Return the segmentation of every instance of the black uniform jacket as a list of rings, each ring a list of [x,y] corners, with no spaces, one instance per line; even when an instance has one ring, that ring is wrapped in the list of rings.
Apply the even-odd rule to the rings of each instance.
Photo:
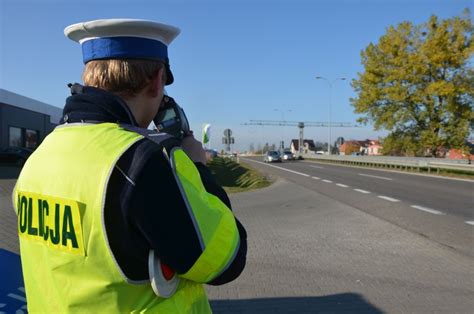
[[[162,261],[181,274],[186,273],[194,264],[201,253],[200,243],[178,186],[172,173],[171,168],[162,151],[162,147],[146,139],[142,139],[133,145],[121,156],[112,172],[107,189],[104,213],[105,227],[110,247],[119,267],[129,280],[138,281],[149,279],[148,268],[148,254],[151,249],[155,250]],[[93,122],[93,123],[108,122],[129,124],[138,126],[130,110],[121,98],[100,89],[85,87],[82,91],[67,98],[62,123]],[[221,274],[209,284],[216,285],[224,284],[233,280],[239,276],[245,266],[247,246],[245,229],[237,219],[236,220],[240,236],[240,248],[232,264]],[[218,185],[209,169],[201,163],[195,163],[207,191],[218,197],[231,209],[231,204],[225,191]],[[163,144],[168,151],[179,143],[172,138]]]

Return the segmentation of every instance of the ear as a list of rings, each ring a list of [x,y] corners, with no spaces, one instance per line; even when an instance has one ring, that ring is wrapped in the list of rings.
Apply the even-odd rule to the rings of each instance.
[[[163,68],[159,70],[157,74],[153,77],[148,86],[148,92],[149,96],[154,97],[152,98],[157,97],[160,92],[163,88],[165,82],[163,81],[164,73],[164,68]]]

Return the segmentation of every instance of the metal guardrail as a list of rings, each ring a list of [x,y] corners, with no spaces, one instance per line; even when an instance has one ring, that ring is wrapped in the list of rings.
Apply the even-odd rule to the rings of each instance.
[[[474,173],[474,165],[468,164],[468,160],[455,160],[436,158],[410,157],[377,156],[358,156],[330,155],[306,154],[302,154],[303,158],[346,164],[360,165],[380,167],[391,168],[396,168],[408,170],[415,170],[420,171],[421,169],[426,170],[430,173],[433,170],[438,173],[442,170],[454,170]]]
[[[471,172],[474,173],[474,165],[470,164],[450,164],[438,162],[430,162],[429,164],[428,162],[428,167],[438,169],[458,170]]]

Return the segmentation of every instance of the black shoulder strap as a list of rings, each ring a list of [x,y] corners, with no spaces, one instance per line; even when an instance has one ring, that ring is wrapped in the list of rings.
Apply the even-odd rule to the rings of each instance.
[[[143,136],[147,139],[151,141],[160,146],[167,156],[173,147],[179,146],[180,142],[177,138],[166,133],[161,133],[156,131],[138,127],[128,124],[120,124],[120,128],[121,127],[126,130],[137,133]]]

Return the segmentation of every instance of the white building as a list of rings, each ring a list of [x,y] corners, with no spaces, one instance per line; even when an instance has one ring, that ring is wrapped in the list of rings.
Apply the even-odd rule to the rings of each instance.
[[[46,135],[50,133],[59,122],[62,116],[62,109],[0,88],[0,148],[15,147],[22,147],[34,149],[39,145]]]

